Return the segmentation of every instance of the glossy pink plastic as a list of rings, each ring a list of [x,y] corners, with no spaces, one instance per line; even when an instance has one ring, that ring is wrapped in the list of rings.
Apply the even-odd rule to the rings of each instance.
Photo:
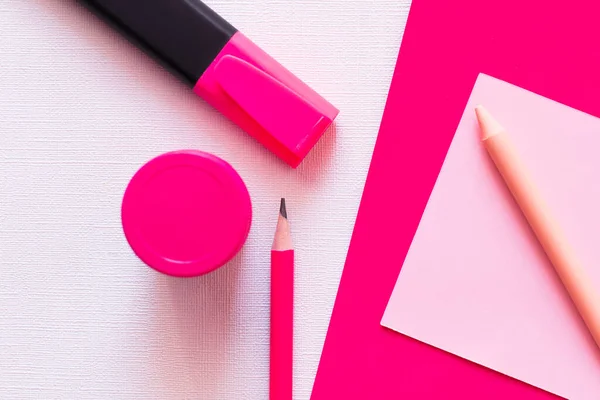
[[[291,166],[297,167],[336,117],[339,111],[333,106],[238,31],[231,39],[198,81],[193,91],[254,137],[266,147]]]
[[[122,224],[127,240],[138,257],[147,264],[158,271],[172,276],[189,277],[205,274],[227,263],[242,247],[248,235],[252,218],[251,201],[246,187],[240,176],[228,163],[210,154],[192,150],[167,153],[152,159],[136,173],[127,187],[122,204]]]

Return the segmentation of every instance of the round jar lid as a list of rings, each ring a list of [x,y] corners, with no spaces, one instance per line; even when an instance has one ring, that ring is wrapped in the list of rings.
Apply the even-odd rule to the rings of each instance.
[[[163,154],[149,161],[134,175],[125,192],[122,205],[122,222],[125,235],[130,245],[138,257],[151,267],[165,274],[182,277],[198,276],[216,269],[228,262],[241,249],[248,235],[252,217],[251,201],[247,188],[238,173],[225,161],[213,155],[198,151],[187,150]]]

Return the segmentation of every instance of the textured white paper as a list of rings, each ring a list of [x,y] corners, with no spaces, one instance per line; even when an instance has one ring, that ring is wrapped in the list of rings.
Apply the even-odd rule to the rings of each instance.
[[[72,0],[0,0],[0,399],[268,399],[269,253],[280,195],[286,196],[297,248],[295,359],[295,399],[309,398],[408,10],[409,0],[214,0],[206,2],[341,110],[335,134],[330,131],[298,171],[290,169],[207,105],[171,75]],[[191,147],[212,152],[229,161],[246,181],[254,203],[254,222],[246,247],[232,264],[208,276],[187,280],[166,278],[145,267],[131,252],[121,232],[119,211],[122,194],[130,177],[146,161],[162,152]]]

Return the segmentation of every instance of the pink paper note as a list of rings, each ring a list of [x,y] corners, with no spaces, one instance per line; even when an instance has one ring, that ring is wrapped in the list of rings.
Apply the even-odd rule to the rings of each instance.
[[[482,74],[478,78],[406,258],[382,321],[383,325],[421,341],[561,396],[574,400],[600,399],[600,353],[532,232],[480,142],[474,107],[481,103],[505,126],[543,195],[594,283],[600,291],[600,178],[600,119],[586,114],[507,83]]]

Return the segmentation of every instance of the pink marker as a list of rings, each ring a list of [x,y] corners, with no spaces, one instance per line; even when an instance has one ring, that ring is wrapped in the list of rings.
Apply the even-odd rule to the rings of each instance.
[[[339,111],[202,2],[197,0],[84,0],[94,9],[98,11],[142,47],[162,61],[164,65],[178,74],[193,88],[194,92],[242,128],[292,167],[297,167],[336,117]]]

